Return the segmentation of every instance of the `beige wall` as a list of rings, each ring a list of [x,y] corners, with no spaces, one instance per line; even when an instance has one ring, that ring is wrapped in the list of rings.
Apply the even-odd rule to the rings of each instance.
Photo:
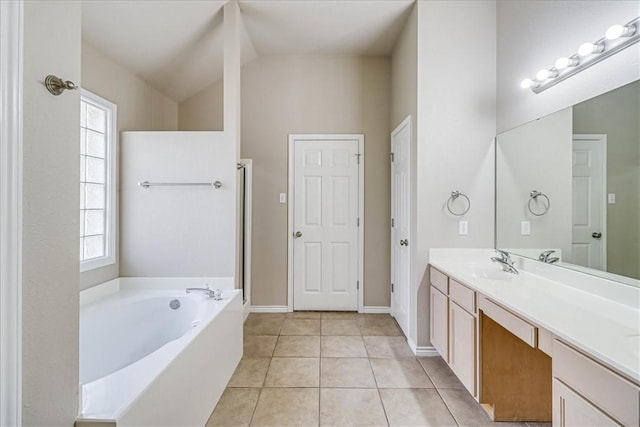
[[[178,107],[177,103],[151,86],[127,69],[119,65],[83,40],[82,45],[82,87],[116,104],[118,113],[117,122],[118,132],[117,151],[119,154],[120,131],[149,131],[178,130]],[[80,285],[81,289],[89,287],[117,277],[119,273],[119,234],[117,231],[116,252],[116,264],[82,273]]]
[[[365,193],[364,306],[389,306],[390,254],[389,250],[390,204],[389,126],[390,92],[390,60],[385,58],[331,57],[275,57],[261,58],[245,66],[242,75],[242,158],[254,158],[252,282],[252,305],[287,305],[287,206],[278,202],[278,193],[287,191],[288,133],[363,133],[365,137]]]
[[[23,425],[28,426],[72,426],[78,411],[79,249],[79,190],[79,92],[69,91],[54,97],[43,86],[44,77],[51,73],[79,84],[81,76],[80,54],[81,4],[74,1],[40,2],[28,1],[24,3],[23,122],[22,263],[22,385]]]
[[[416,157],[418,136],[417,135],[417,112],[418,58],[418,14],[417,7],[415,4],[393,50],[391,65],[392,96],[391,113],[391,126],[394,130],[407,116],[411,115],[411,161],[410,219],[411,235],[409,239],[413,242],[409,247],[412,265],[415,263],[417,242],[415,238],[416,232],[417,165]],[[409,314],[408,331],[403,331],[409,335],[416,330],[417,317],[419,313],[423,317],[429,314],[423,312],[417,313],[417,302],[412,293]],[[411,270],[410,284],[416,282],[418,278],[415,269]]]
[[[224,115],[223,108],[223,80],[220,79],[196,94],[189,98],[179,104],[178,115],[178,126],[179,130],[200,131],[222,131]]]
[[[389,248],[390,206],[389,123],[391,98],[390,59],[382,57],[309,56],[265,56],[243,66],[242,74],[242,157],[254,159],[252,282],[252,305],[287,305],[287,205],[278,203],[278,193],[287,192],[288,162],[288,133],[365,133],[365,227],[364,280],[365,306],[389,306],[390,253]],[[180,105],[181,130],[204,129],[215,129],[216,123],[221,123],[220,112],[215,108],[210,111],[210,115],[202,115],[201,110],[221,102],[212,98],[220,95],[221,91],[215,84]],[[189,110],[198,112],[194,118],[182,113]]]
[[[411,339],[420,346],[428,345],[428,282],[425,274],[429,248],[463,247],[494,247],[494,148],[493,139],[495,135],[496,17],[496,1],[418,1],[418,75],[417,174],[416,240],[417,244],[414,267],[418,280],[412,283],[412,298],[416,303],[417,330],[411,331]],[[445,204],[452,190],[460,190],[470,197],[472,207],[464,217],[454,217],[446,211]],[[469,234],[465,236],[458,235],[458,222],[461,218],[469,222]],[[464,28],[464,31],[451,31],[451,28]]]
[[[616,204],[607,204],[607,271],[612,273],[640,279],[640,124],[638,119],[640,115],[640,81],[632,83],[577,105],[573,109],[573,132],[577,134],[607,134],[607,193],[616,193]]]

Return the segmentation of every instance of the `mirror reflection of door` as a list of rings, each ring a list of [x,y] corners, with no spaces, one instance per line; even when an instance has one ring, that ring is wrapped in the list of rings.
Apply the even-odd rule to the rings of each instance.
[[[606,187],[606,135],[573,135],[572,204],[572,255],[574,264],[606,271],[606,199],[605,195]]]

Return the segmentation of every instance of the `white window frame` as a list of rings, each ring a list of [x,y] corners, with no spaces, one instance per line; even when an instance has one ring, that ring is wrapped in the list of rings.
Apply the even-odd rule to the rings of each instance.
[[[105,170],[106,174],[105,181],[106,190],[105,199],[105,256],[82,261],[80,261],[80,272],[85,272],[110,265],[115,264],[116,209],[116,165],[117,105],[85,89],[81,89],[81,99],[86,102],[93,103],[107,111],[105,134],[107,139],[106,146],[105,160],[106,164]]]

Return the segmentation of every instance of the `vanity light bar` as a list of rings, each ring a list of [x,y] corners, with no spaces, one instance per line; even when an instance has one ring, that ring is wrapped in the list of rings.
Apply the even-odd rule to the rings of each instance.
[[[535,79],[524,79],[519,86],[525,89],[530,89],[536,94],[545,90],[616,53],[640,41],[640,16],[624,25],[613,25],[606,32],[604,37],[594,42],[585,42],[578,48],[578,52],[570,56],[558,58],[552,68],[539,70]]]

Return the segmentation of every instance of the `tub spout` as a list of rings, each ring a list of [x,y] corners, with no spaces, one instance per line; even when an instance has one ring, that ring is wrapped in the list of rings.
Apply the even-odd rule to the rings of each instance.
[[[205,285],[205,288],[187,288],[186,291],[187,294],[194,292],[201,292],[205,293],[208,297],[217,301],[223,300],[221,296],[222,292],[220,289],[217,289],[213,290],[209,288],[209,285]]]

